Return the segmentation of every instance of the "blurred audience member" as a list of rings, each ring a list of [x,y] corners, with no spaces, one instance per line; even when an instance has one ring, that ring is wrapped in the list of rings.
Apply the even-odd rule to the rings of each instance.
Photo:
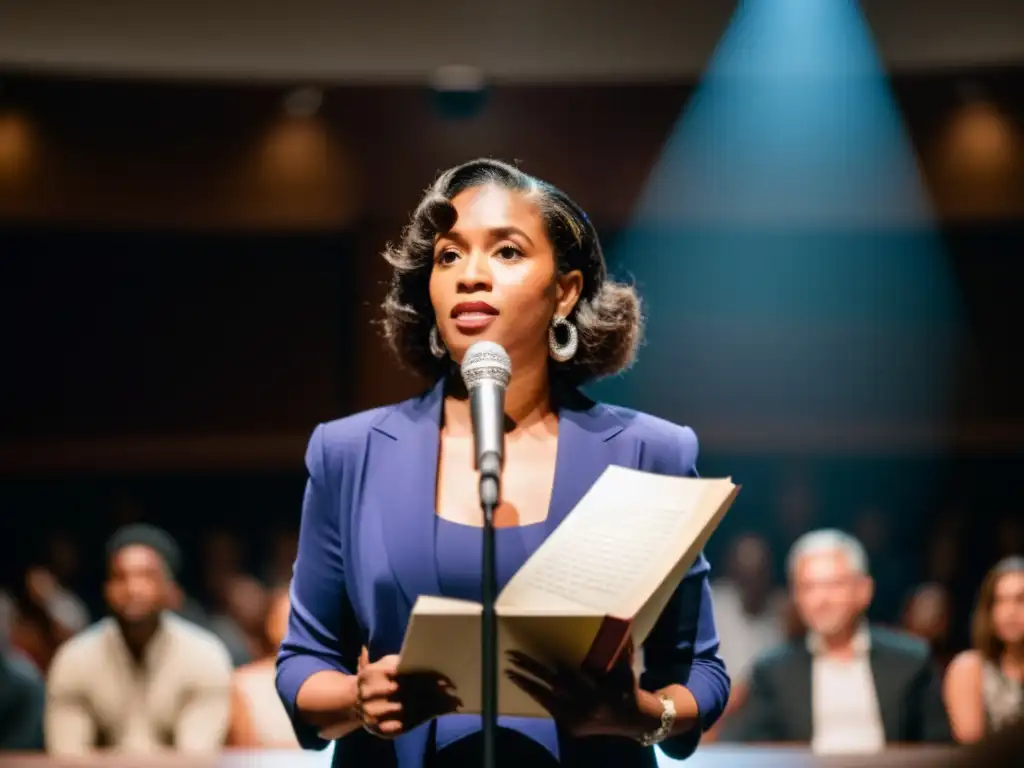
[[[801,535],[811,527],[818,511],[819,501],[813,484],[806,469],[793,468],[780,488],[777,500],[776,520],[783,542],[779,550],[784,551]]]
[[[808,633],[802,642],[789,643],[764,655],[752,668],[746,701],[724,727],[722,740],[773,742],[809,742],[814,752],[822,754],[878,753],[889,743],[946,742],[951,740],[948,722],[940,696],[940,685],[925,644],[915,638],[869,626],[864,618],[874,592],[864,547],[854,537],[834,529],[808,533],[795,543],[787,560],[793,598]]]
[[[15,614],[14,601],[6,593],[0,593],[0,751],[37,751],[43,749],[43,718],[45,698],[45,687],[40,674],[30,662],[11,647],[10,640]]]
[[[949,634],[950,648],[961,649],[969,644],[969,607],[972,602],[979,578],[970,574],[977,570],[971,566],[972,557],[966,556],[970,548],[964,546],[969,534],[960,521],[950,515],[938,520],[931,533],[925,554],[924,571],[920,576],[923,582],[940,584],[945,590],[950,600],[949,608],[951,619]]]
[[[77,592],[83,586],[80,582],[81,572],[81,559],[78,544],[73,535],[65,530],[55,530],[48,535],[46,547],[47,551],[46,564],[60,584],[71,592]]]
[[[199,601],[187,593],[176,580],[171,586],[171,593],[168,604],[168,609],[190,622],[198,626],[209,628],[209,618],[205,609]]]
[[[961,653],[949,664],[944,683],[944,696],[956,738],[962,742],[974,742],[1024,716],[1024,557],[1012,556],[1001,561],[989,571],[980,590],[972,623],[973,649]]]
[[[173,582],[180,561],[176,545],[165,532],[143,524],[120,529],[108,544],[108,576],[104,593],[113,618],[106,618],[65,644],[58,652],[49,671],[45,730],[47,751],[60,756],[82,755],[104,747],[131,754],[146,754],[168,750],[192,753],[214,753],[223,745],[230,712],[231,665],[225,648],[213,635],[168,611],[174,592]]]
[[[243,560],[241,545],[235,536],[225,530],[211,530],[202,539],[202,577],[208,611],[208,617],[205,625],[218,636],[228,649],[234,666],[238,667],[254,659],[246,633],[232,614],[231,603],[239,591],[250,591],[247,586],[240,586],[238,579],[243,576],[242,570]]]
[[[962,543],[964,539],[964,531],[957,518],[947,517],[937,522],[932,531],[925,559],[924,581],[937,583],[949,587],[956,583],[961,578],[964,561],[962,550]]]
[[[228,531],[216,529],[208,532],[204,535],[201,545],[201,563],[203,584],[208,602],[217,608],[223,607],[227,588],[232,578],[243,572],[243,557],[241,545],[237,538]]]
[[[935,663],[939,670],[945,670],[952,657],[950,637],[951,621],[951,605],[948,590],[938,583],[926,583],[915,590],[907,602],[902,619],[903,629],[928,643]]]
[[[14,601],[16,608],[11,635],[11,645],[23,654],[26,659],[42,672],[48,669],[57,645],[56,637],[61,633],[55,630],[51,618],[26,595],[21,601]]]
[[[228,741],[229,745],[239,747],[284,748],[299,748],[290,720],[275,687],[275,662],[277,651],[286,632],[290,605],[287,589],[281,588],[271,594],[265,623],[266,655],[256,661],[237,670],[234,677],[232,715]]]
[[[235,575],[230,578],[224,587],[222,611],[214,614],[209,620],[208,627],[224,642],[230,653],[234,666],[239,667],[263,656],[265,652],[264,620],[267,609],[267,596],[264,587],[254,577]]]
[[[79,574],[79,558],[76,544],[69,534],[59,531],[50,535],[47,540],[45,556],[25,572],[21,600],[20,620],[16,630],[15,644],[23,648],[40,670],[46,670],[57,647],[90,624],[90,613],[86,605],[75,591]]]
[[[278,531],[272,536],[268,561],[265,569],[264,580],[266,584],[281,584],[290,583],[293,565],[297,554],[298,534],[296,530]]]
[[[29,599],[42,610],[49,620],[57,646],[89,625],[89,614],[83,602],[60,583],[54,573],[46,567],[37,566],[29,569],[26,575],[26,592]]]
[[[734,686],[746,680],[750,666],[758,655],[766,649],[777,645],[786,639],[786,621],[787,599],[785,592],[774,585],[771,569],[771,554],[767,541],[756,535],[748,534],[737,538],[727,559],[725,576],[714,581],[711,586],[716,624],[720,637],[719,654],[725,662]]]
[[[871,575],[874,582],[874,597],[868,610],[869,618],[882,623],[895,624],[899,619],[902,599],[914,582],[908,568],[908,559],[900,556],[894,548],[890,520],[879,507],[870,506],[861,510],[853,523],[853,533],[864,547],[871,566]]]

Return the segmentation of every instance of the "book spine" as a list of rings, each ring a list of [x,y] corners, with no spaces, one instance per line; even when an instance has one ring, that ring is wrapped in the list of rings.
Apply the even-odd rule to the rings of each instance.
[[[606,616],[597,632],[582,666],[586,670],[594,674],[604,675],[608,673],[614,665],[629,641],[632,621]]]

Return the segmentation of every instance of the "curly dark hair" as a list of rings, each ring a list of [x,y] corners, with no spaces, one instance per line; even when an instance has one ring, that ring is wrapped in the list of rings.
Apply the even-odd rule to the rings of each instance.
[[[581,295],[568,320],[576,325],[580,336],[577,354],[567,363],[550,362],[555,376],[575,386],[623,371],[633,363],[642,333],[643,320],[639,298],[632,286],[610,280],[596,229],[582,209],[563,191],[507,163],[491,159],[476,159],[443,172],[425,193],[397,245],[389,244],[383,255],[394,269],[383,305],[383,327],[387,341],[400,362],[433,382],[451,371],[453,363],[447,355],[439,360],[430,353],[428,339],[435,317],[429,294],[429,282],[433,265],[435,237],[453,228],[457,214],[451,200],[462,191],[487,184],[521,192],[534,199],[543,217],[556,258],[559,274],[579,269],[584,277]]]

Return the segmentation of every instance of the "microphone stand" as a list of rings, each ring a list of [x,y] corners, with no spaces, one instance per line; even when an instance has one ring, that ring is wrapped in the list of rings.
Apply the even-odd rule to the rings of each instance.
[[[501,460],[497,453],[487,453],[480,459],[480,500],[483,513],[481,649],[482,698],[483,768],[496,768],[496,749],[498,702],[498,650],[495,605],[497,594],[497,580],[495,560],[495,542],[494,513],[500,501],[500,482]]]

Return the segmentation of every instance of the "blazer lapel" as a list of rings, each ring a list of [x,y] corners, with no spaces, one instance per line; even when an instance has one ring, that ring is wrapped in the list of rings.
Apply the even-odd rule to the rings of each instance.
[[[873,633],[869,655],[873,680],[885,737],[888,742],[902,741],[904,737],[901,721],[903,690],[906,681],[898,663],[877,641]]]
[[[442,381],[421,398],[405,402],[374,427],[371,433],[370,461],[365,482],[382,521],[383,537],[390,567],[411,608],[417,596],[440,594],[436,555],[436,499],[441,417],[444,389]],[[609,465],[639,467],[641,448],[639,440],[622,434],[626,426],[613,410],[576,394],[572,404],[559,409],[559,434],[554,483],[545,532],[549,536]]]
[[[436,493],[443,383],[439,382],[421,398],[405,402],[376,426],[371,434],[371,475],[366,480],[382,521],[383,538],[390,566],[411,609],[418,595],[439,595],[440,589],[436,558]]]
[[[611,408],[593,402],[576,393],[572,398],[575,402],[559,409],[559,433],[554,482],[545,531],[549,536],[585,494],[609,465],[618,465],[633,468],[638,467],[640,456],[640,441],[621,434],[626,426]]]
[[[788,716],[783,715],[782,720],[786,721],[788,733],[783,735],[783,739],[798,742],[811,742],[813,734],[813,658],[802,642],[793,646],[789,658],[788,669],[784,677],[786,695],[785,700],[777,703],[784,711],[788,711]]]

